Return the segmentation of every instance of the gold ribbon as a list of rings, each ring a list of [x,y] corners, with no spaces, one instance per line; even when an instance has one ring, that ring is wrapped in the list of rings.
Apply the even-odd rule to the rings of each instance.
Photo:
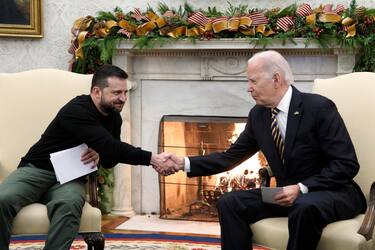
[[[326,23],[327,22],[335,23],[340,22],[342,18],[341,17],[340,15],[333,13],[323,13],[325,14],[320,14],[319,17],[319,21],[322,22]]]
[[[167,24],[164,18],[165,17],[159,17],[158,15],[151,11],[148,11],[146,15],[150,20],[151,21],[155,22],[159,28],[161,28]]]
[[[159,16],[153,12],[152,11],[148,11],[146,15],[149,19],[150,21],[154,21],[159,18]]]
[[[238,17],[231,17],[228,21],[228,27],[229,31],[237,31],[239,28],[240,22],[240,18]]]
[[[176,28],[171,32],[168,32],[167,35],[171,37],[176,38],[185,34],[186,32],[186,28],[185,26],[181,26]]]
[[[268,29],[270,30],[266,30],[264,33],[264,36],[268,37],[269,36],[275,34],[275,33],[272,29]]]
[[[266,29],[266,27],[263,23],[262,25],[258,25],[256,28],[256,33],[259,33],[264,34],[264,33]]]
[[[136,32],[137,36],[143,36],[147,34],[147,33],[151,31],[155,28],[156,28],[156,24],[152,21],[150,21],[141,25],[136,28]]]
[[[95,19],[91,16],[85,16],[87,17],[83,17],[76,20],[73,25],[73,28],[81,31],[86,30],[91,24],[91,22]]]
[[[196,37],[200,35],[201,35],[201,34],[198,28],[194,27],[195,28],[186,29],[186,36],[189,37]]]
[[[309,25],[315,25],[316,21],[316,14],[312,14],[307,16],[306,17],[306,24]]]
[[[158,27],[160,28],[164,27],[167,23],[163,17],[158,17],[155,21]]]
[[[110,30],[113,26],[114,27],[118,26],[118,23],[116,21],[112,20],[107,20],[109,21],[105,21],[107,22],[105,23],[107,28]]]
[[[212,31],[212,22],[210,21],[204,26],[199,26],[197,27],[199,34],[203,36],[206,32],[208,32]]]
[[[252,23],[252,19],[251,18],[246,16],[242,16],[241,18],[240,16],[240,28],[245,30],[249,28],[250,27]]]
[[[212,28],[214,32],[214,33],[218,33],[224,30],[227,30],[228,28],[228,20],[224,18],[220,19],[215,21],[215,19],[212,23]]]
[[[128,31],[129,32],[134,32],[136,30],[136,26],[132,24],[125,20],[122,20],[118,22],[119,27],[120,27]]]
[[[347,17],[342,20],[342,24],[345,26],[350,26],[354,24],[355,22],[355,20],[351,19],[353,18]]]
[[[347,17],[342,20],[342,23],[346,28],[347,33],[346,38],[354,37],[356,34],[356,21],[349,17]]]
[[[355,25],[357,24],[354,24],[348,27],[347,28],[347,33],[346,38],[353,37],[356,35],[356,29]]]
[[[262,25],[258,25],[255,29],[255,32],[258,33],[260,33],[267,37],[275,33],[272,29],[267,29],[266,25],[264,24],[260,24]]]
[[[83,59],[84,55],[83,54],[83,46],[86,36],[88,32],[89,31],[83,31],[79,33],[78,36],[77,41],[78,39],[78,47],[75,52],[76,59]]]

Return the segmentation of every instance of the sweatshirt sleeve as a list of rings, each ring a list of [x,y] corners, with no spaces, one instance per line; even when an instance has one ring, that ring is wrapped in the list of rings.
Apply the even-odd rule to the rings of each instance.
[[[68,105],[61,110],[59,116],[59,122],[62,127],[79,140],[86,143],[90,147],[94,149],[100,156],[103,160],[102,161],[103,167],[111,167],[118,163],[122,163],[136,165],[149,165],[151,158],[151,152],[143,150],[139,147],[135,147],[127,143],[123,142],[118,138],[116,138],[102,126],[93,112],[89,112],[85,107],[78,105]]]

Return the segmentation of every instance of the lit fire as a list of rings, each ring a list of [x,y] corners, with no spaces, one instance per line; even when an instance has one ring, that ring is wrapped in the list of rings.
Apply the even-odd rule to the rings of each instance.
[[[250,158],[245,161],[230,171],[224,172],[217,175],[218,177],[216,180],[216,190],[223,192],[221,193],[228,192],[234,190],[245,190],[257,187],[259,187],[259,179],[258,172],[261,167],[262,157],[263,155],[258,152]],[[240,134],[245,128],[245,124],[241,123],[236,123],[232,138],[229,141],[232,143],[238,138]]]

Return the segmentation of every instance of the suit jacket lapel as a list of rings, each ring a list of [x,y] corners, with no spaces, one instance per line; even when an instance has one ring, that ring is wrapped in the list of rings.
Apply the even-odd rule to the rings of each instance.
[[[302,109],[301,92],[299,92],[293,85],[292,88],[292,95],[291,102],[289,107],[287,124],[285,140],[285,147],[284,158],[286,164],[287,162],[294,144],[295,139],[302,115],[303,110]]]

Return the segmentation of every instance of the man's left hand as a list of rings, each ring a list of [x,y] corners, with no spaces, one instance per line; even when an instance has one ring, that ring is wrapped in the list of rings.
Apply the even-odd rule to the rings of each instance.
[[[275,201],[281,206],[289,207],[293,204],[295,200],[300,194],[300,187],[297,185],[290,185],[288,186],[284,186],[280,192],[274,196]]]

